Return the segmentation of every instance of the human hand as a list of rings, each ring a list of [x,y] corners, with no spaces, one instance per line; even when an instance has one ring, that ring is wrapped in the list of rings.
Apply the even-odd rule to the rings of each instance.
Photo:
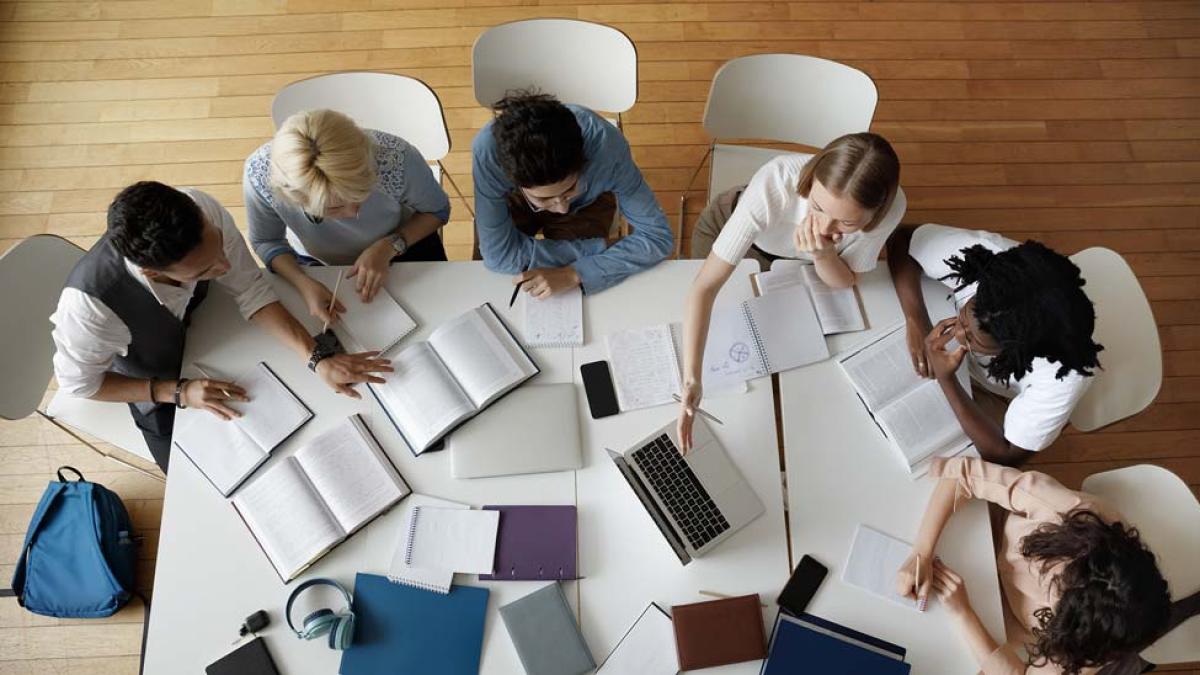
[[[579,286],[582,282],[572,266],[568,265],[563,267],[531,269],[513,277],[513,284],[520,284],[524,281],[523,290],[536,299],[544,299],[553,295]]]
[[[962,577],[938,559],[934,559],[932,588],[939,600],[955,618],[959,618],[973,612]]]
[[[684,383],[681,398],[679,417],[677,423],[677,433],[680,443],[680,451],[684,456],[690,451],[693,441],[692,431],[697,409],[702,398],[702,385],[698,382]]]
[[[810,253],[815,259],[837,254],[836,247],[842,236],[841,233],[834,233],[832,237],[828,237],[821,233],[817,216],[810,211],[795,229],[794,234],[794,243],[798,251]]]
[[[928,360],[928,367],[934,377],[940,380],[954,377],[967,352],[967,347],[960,345],[953,351],[947,351],[946,347],[949,341],[954,339],[954,330],[957,320],[956,316],[939,321],[925,338],[925,349]]]
[[[385,380],[374,373],[388,373],[394,371],[390,360],[379,358],[377,350],[352,354],[336,354],[323,359],[316,365],[316,372],[323,381],[338,393],[357,399],[362,395],[351,386],[354,384],[366,382],[382,384]]]
[[[243,388],[231,382],[209,379],[191,379],[186,382],[180,393],[180,402],[186,407],[206,410],[216,416],[227,421],[244,415],[231,407],[227,404],[232,401],[240,401],[245,402],[250,400]]]
[[[933,578],[933,554],[928,552],[914,552],[906,560],[896,573],[895,590],[900,596],[920,601],[928,597]]]
[[[931,329],[915,321],[909,320],[906,324],[906,342],[915,372],[923,378],[932,378],[933,374],[925,345],[925,340]]]
[[[375,296],[385,280],[391,260],[395,255],[395,250],[392,245],[390,237],[386,237],[377,241],[362,252],[347,273],[347,278],[355,279],[355,289],[363,302],[370,302]]]
[[[333,294],[325,285],[320,282],[305,276],[305,281],[297,288],[305,303],[311,316],[330,324],[335,323],[341,314],[345,312],[345,308],[340,300],[332,303],[333,311],[329,311],[333,298]]]

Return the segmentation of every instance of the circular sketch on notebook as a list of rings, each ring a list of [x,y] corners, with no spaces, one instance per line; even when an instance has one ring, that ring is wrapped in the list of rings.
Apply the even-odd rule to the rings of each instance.
[[[736,342],[729,348],[729,357],[734,361],[738,363],[744,363],[749,359],[751,351],[748,345],[743,342]]]

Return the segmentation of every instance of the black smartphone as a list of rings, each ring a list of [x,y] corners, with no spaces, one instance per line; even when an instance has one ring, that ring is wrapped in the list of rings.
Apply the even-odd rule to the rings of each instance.
[[[827,567],[806,554],[795,569],[777,600],[778,605],[792,615],[803,613],[829,571]]]
[[[580,370],[587,400],[592,418],[597,419],[617,414],[619,410],[614,386],[608,363],[604,361],[596,361],[581,365]]]

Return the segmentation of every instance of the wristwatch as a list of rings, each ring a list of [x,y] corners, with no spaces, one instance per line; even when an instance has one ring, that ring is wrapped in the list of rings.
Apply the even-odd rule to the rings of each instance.
[[[398,233],[392,238],[391,243],[392,247],[397,255],[404,255],[410,247],[402,234]]]
[[[327,330],[314,336],[315,343],[308,364],[308,368],[315,373],[318,364],[323,360],[342,351],[342,347],[337,337],[331,329]]]

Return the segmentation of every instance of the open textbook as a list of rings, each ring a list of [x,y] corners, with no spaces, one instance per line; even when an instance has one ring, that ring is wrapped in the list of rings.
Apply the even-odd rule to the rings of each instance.
[[[226,421],[201,408],[185,408],[177,412],[173,436],[174,445],[190,459],[207,479],[227,498],[247,477],[269,458],[271,452],[313,417],[313,413],[278,377],[265,362],[259,362],[249,372],[229,378],[245,389],[250,402],[234,402],[230,406],[243,413],[242,417]]]
[[[343,279],[337,298],[347,310],[330,326],[349,352],[371,351],[388,352],[417,327],[416,322],[391,294],[382,286],[370,303],[363,302],[350,281]],[[338,276],[343,272],[342,268],[317,266],[304,267],[307,274],[325,285],[332,291],[337,285]]]
[[[385,384],[370,384],[369,388],[414,454],[418,455],[436,445],[445,435],[507,393],[540,372],[538,366],[520,345],[490,304],[484,304],[452,319],[434,330],[426,341],[411,344],[391,357],[394,372],[385,374]]]
[[[838,289],[830,287],[821,280],[814,266],[797,260],[780,259],[774,262],[769,271],[754,275],[759,294],[766,295],[791,286],[800,285],[806,287],[816,313],[824,335],[865,330],[866,322],[855,287]]]
[[[316,437],[248,484],[231,501],[278,574],[286,583],[369,522],[412,492],[359,415],[353,415]]]
[[[924,474],[932,457],[957,455],[972,446],[936,380],[923,378],[916,374],[907,346],[904,327],[901,323],[861,346],[839,357],[838,361],[870,413],[898,453],[899,458],[914,477]],[[965,390],[971,392],[965,360],[957,374]]]

